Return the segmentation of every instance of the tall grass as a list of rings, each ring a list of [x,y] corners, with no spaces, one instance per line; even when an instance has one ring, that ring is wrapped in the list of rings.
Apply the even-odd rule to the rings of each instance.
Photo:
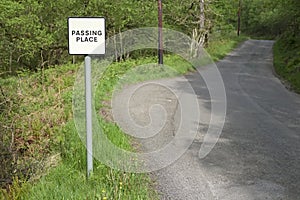
[[[276,42],[273,49],[274,57],[274,66],[277,74],[280,76],[290,84],[291,88],[292,89],[299,93],[300,93],[300,38],[299,36],[295,36],[291,33],[287,32],[286,33],[279,37]]]

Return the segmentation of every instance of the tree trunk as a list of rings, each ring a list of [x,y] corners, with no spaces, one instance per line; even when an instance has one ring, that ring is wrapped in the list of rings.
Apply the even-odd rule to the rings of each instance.
[[[200,19],[199,28],[200,32],[204,31],[205,29],[205,0],[199,0],[200,14]]]
[[[205,9],[205,5],[206,1],[204,0],[200,0],[198,1],[199,5],[199,14],[197,17],[199,21],[198,22],[199,24],[197,29],[196,27],[193,31],[193,39],[199,43],[199,45],[203,47],[207,45],[208,42],[209,26],[207,26],[208,24],[206,17]]]

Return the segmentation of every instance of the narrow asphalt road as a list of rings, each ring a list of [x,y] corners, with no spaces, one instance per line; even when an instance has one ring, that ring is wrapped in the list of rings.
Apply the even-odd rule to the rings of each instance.
[[[202,116],[197,135],[192,144],[184,154],[175,162],[168,166],[152,173],[158,191],[161,195],[161,199],[189,199],[194,200],[201,199],[205,200],[212,199],[231,200],[235,199],[248,200],[261,200],[265,199],[276,200],[300,200],[300,96],[287,90],[278,78],[274,77],[272,62],[272,51],[273,41],[248,40],[217,64],[225,85],[227,100],[227,111],[225,124],[218,142],[208,156],[202,159],[197,156],[208,126],[210,117],[210,97],[203,80],[199,78],[199,74],[193,73],[180,77],[157,81],[161,85],[166,85],[170,88],[179,90],[183,93],[188,92],[181,86],[183,82],[189,82],[195,93],[198,100]],[[181,115],[177,113],[176,95],[166,92],[164,88],[157,85],[152,87],[148,86],[131,96],[130,110],[133,120],[142,126],[149,122],[149,106],[156,102],[165,107],[167,114],[162,118],[167,118],[167,123],[157,136],[141,140],[141,144],[146,151],[153,151],[165,145],[174,137],[173,132],[176,128],[176,115]],[[128,93],[128,88],[114,96],[118,105],[124,94]],[[122,113],[117,121],[126,131],[126,123],[122,123]],[[118,110],[117,105],[114,110]],[[208,70],[204,68],[200,70]]]

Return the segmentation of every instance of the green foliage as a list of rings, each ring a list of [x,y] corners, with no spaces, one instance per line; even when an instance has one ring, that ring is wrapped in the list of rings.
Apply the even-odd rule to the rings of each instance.
[[[27,0],[21,1],[9,0],[5,0],[1,3],[0,8],[3,12],[0,13],[0,26],[2,31],[0,35],[0,74],[16,74],[23,70],[35,70],[47,68],[50,66],[62,64],[72,60],[75,61],[67,54],[67,18],[71,16],[102,16],[106,18],[106,28],[108,37],[129,29],[144,27],[156,27],[158,22],[157,15],[157,1],[113,0],[91,0],[87,1],[71,0],[65,1],[61,0],[51,1]],[[195,0],[183,1],[176,0],[174,1],[163,1],[163,7],[164,27],[174,29],[186,33],[203,44],[207,44],[211,32],[216,31],[231,31],[234,27],[236,23],[235,14],[237,7],[237,0],[230,0],[230,2],[222,0],[204,1]]]
[[[70,117],[71,106],[65,100],[62,94],[71,89],[73,83],[70,79],[74,80],[73,75],[75,71],[75,66],[68,65],[55,71],[52,69],[35,73],[31,75],[25,72],[18,77],[13,77],[6,79],[0,79],[1,92],[0,97],[1,102],[0,123],[0,148],[3,150],[0,155],[3,160],[3,165],[0,172],[2,183],[11,183],[14,176],[25,180],[37,172],[38,169],[45,167],[44,162],[51,152],[58,140],[57,134]],[[60,76],[61,73],[65,73],[65,76]]]
[[[274,64],[276,72],[288,82],[295,91],[299,93],[300,91],[300,37],[294,37],[287,33],[286,34],[286,35],[281,36],[275,44],[274,47]]]
[[[1,40],[1,55],[0,55],[3,60],[1,64],[2,67],[6,67],[1,71],[8,71],[13,72],[16,70],[15,67],[18,63],[24,66],[29,69],[34,69],[34,66],[39,64],[40,60],[38,55],[42,52],[39,52],[46,46],[50,45],[53,42],[51,36],[43,30],[39,21],[39,16],[35,13],[37,13],[41,10],[41,6],[36,2],[31,1],[27,1],[22,3],[18,3],[14,1],[6,1],[1,3],[0,8],[1,10],[5,10],[7,12],[1,12],[0,16],[2,33],[0,36]]]
[[[2,31],[0,34],[0,74],[15,74],[20,70],[26,69],[35,70],[64,63],[71,59],[67,52],[67,18],[71,16],[102,16],[106,17],[107,23],[107,33],[108,37],[125,30],[132,28],[147,26],[155,26],[157,23],[155,8],[156,4],[152,1],[129,1],[125,0],[112,2],[107,0],[98,1],[94,0],[88,1],[70,0],[66,2],[62,0],[52,1],[25,0],[20,2],[12,0],[5,0],[1,2],[0,9],[5,12],[0,12],[0,26]],[[141,18],[142,15],[146,17]]]
[[[213,19],[213,23],[214,29],[215,32],[219,33],[221,32],[226,34],[231,32],[236,29],[237,25],[237,15],[239,7],[239,0],[229,0],[225,1],[219,0],[215,0],[217,1],[212,1],[210,8],[211,10],[211,14],[210,14]]]
[[[288,31],[294,34],[299,33],[300,15],[299,11],[300,7],[300,2],[297,0],[289,0],[285,1],[277,0],[243,0],[242,19],[243,30],[249,33],[260,36],[276,36],[282,34],[286,31]]]

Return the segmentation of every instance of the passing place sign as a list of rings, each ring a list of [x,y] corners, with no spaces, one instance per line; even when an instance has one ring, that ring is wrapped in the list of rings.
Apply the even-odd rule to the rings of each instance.
[[[101,17],[68,17],[68,38],[69,50],[69,54],[74,55],[78,55],[101,54],[105,54],[105,19]]]

